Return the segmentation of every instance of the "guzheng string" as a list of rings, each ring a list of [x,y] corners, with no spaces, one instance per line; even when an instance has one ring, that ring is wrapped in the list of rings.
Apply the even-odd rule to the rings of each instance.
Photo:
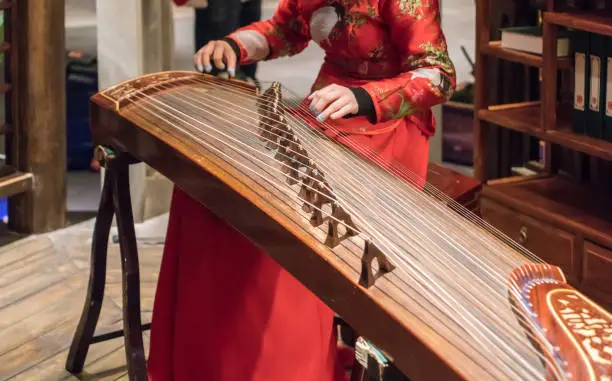
[[[360,206],[359,210],[347,205],[357,215],[375,216],[372,207],[377,207],[398,226],[406,228],[400,232],[398,228],[376,218],[358,218],[358,227],[369,226],[364,233],[372,237],[388,255],[395,258],[394,262],[409,278],[409,287],[418,288],[417,292],[429,296],[436,307],[465,331],[489,343],[480,353],[496,347],[495,353],[498,357],[496,365],[513,375],[527,379],[541,378],[542,370],[534,362],[524,358],[507,343],[524,347],[523,352],[535,353],[533,347],[520,337],[520,331],[506,328],[513,326],[498,318],[496,308],[508,308],[504,287],[509,287],[507,279],[508,272],[503,269],[514,268],[518,262],[513,260],[501,266],[497,263],[496,281],[490,273],[487,277],[502,284],[496,299],[484,301],[471,294],[475,288],[467,289],[460,283],[472,281],[451,267],[452,276],[463,282],[452,282],[439,276],[445,270],[440,260],[421,263],[422,258],[403,254],[404,250],[410,253],[433,253],[415,239],[410,240],[405,237],[413,234],[436,247],[440,254],[451,249],[462,254],[470,263],[480,263],[476,267],[489,266],[483,259],[476,261],[475,253],[469,254],[477,247],[496,250],[504,262],[514,256],[504,256],[501,245],[483,235],[471,233],[481,243],[475,247],[470,245],[468,234],[462,237],[443,235],[444,229],[454,228],[452,217],[440,213],[442,206],[425,202],[422,206],[408,200],[424,201],[414,195],[412,190],[401,189],[377,172],[370,170],[360,161],[341,164],[344,173],[339,173],[327,161],[337,164],[350,157],[337,154],[343,151],[321,152],[315,138],[321,139],[316,130],[293,117],[291,121],[291,127],[318,166],[325,172],[339,200],[353,199],[355,206]],[[262,143],[258,136],[249,136],[242,132],[245,125],[253,128],[247,132],[252,135],[257,131],[258,114],[251,111],[245,112],[237,119],[244,125],[222,130],[202,120],[215,120],[234,123],[229,116],[236,120],[236,103],[249,97],[230,87],[216,90],[232,92],[236,97],[234,104],[223,106],[220,101],[227,101],[208,92],[202,93],[196,87],[179,92],[169,90],[154,96],[139,94],[135,109],[143,117],[161,120],[187,135],[209,150],[223,153],[204,139],[204,135],[219,141],[221,136],[229,139],[220,142],[250,158],[255,162],[260,162],[253,153],[246,153],[245,147],[261,155]],[[381,184],[390,186],[398,201],[377,193],[363,194],[357,180],[363,178],[367,172]],[[456,239],[452,246],[439,244],[419,233],[419,227],[438,224],[434,232],[446,240]],[[475,304],[483,310],[477,316],[466,308],[441,285],[442,280],[457,295],[461,295],[468,306]],[[427,219],[412,215],[413,222],[399,220],[408,213],[410,207],[422,213],[427,212]],[[508,332],[500,333],[492,322],[500,323]],[[288,195],[296,191],[284,183],[276,188],[289,189]],[[453,264],[470,269],[453,258],[449,258]],[[246,119],[248,112],[254,114],[250,124]],[[478,284],[493,292],[485,281]],[[325,160],[324,154],[336,154],[332,158]],[[437,274],[427,273],[428,269],[437,269]],[[272,168],[283,176],[289,176],[276,168]],[[347,189],[355,191],[353,195],[346,193]],[[552,366],[552,371],[556,373],[556,366]],[[486,298],[487,294],[482,293],[481,298]],[[399,215],[393,208],[403,213]],[[402,196],[409,196],[406,200]]]
[[[476,224],[481,226],[490,232],[495,232],[496,235],[507,244],[519,251],[525,256],[535,262],[539,262],[543,263],[543,261],[525,248],[517,244],[493,226],[480,219],[464,207],[429,183],[420,178],[413,172],[405,167],[400,167],[395,162],[385,163],[381,162],[372,150],[359,144],[355,144],[356,148],[362,152],[366,153],[369,158],[378,164],[384,167],[391,167],[392,171],[404,177],[407,181],[413,185],[418,185],[424,182],[423,191],[443,201],[449,203],[456,207],[459,214]],[[311,112],[300,102],[293,102],[289,101],[290,107],[286,107],[281,103],[280,112],[286,112],[290,109],[298,110],[303,117],[312,120]],[[333,132],[339,133],[335,126],[327,121],[322,123],[316,122],[323,127]],[[205,79],[191,80],[191,82],[196,83],[201,82],[206,83]],[[231,88],[240,89],[237,85],[230,83],[227,86]],[[251,111],[239,106],[238,107],[248,112]],[[226,100],[213,96],[213,98],[220,99],[227,102]],[[287,92],[292,92],[288,89],[283,89]],[[187,91],[194,91],[188,88]],[[261,116],[257,113],[256,116]],[[243,95],[248,97],[250,95]]]
[[[457,206],[458,212],[475,223],[487,228],[495,229],[495,228],[483,221],[478,219],[470,212],[452,199],[429,184],[430,183],[425,182],[424,190],[427,194],[428,192],[444,201],[455,204]],[[408,177],[407,181],[418,186],[420,181],[414,173],[405,168],[400,168],[394,163],[390,163],[398,173],[403,174]],[[525,256],[529,257],[536,262],[540,262],[541,260],[522,247],[515,244],[512,240],[508,239],[506,243],[515,246],[517,250],[522,251]],[[320,124],[332,131],[338,132],[333,125],[332,125],[331,125],[326,122]],[[307,112],[301,104],[296,104],[294,108],[298,108],[300,112],[305,113]],[[358,149],[367,152],[369,149],[360,145],[355,144]],[[380,162],[374,155],[372,159],[378,164],[384,165],[385,163]],[[281,105],[281,111],[285,111],[288,109]],[[238,106],[240,109],[245,109],[239,106]],[[499,232],[500,236],[503,233]],[[248,113],[251,110],[247,110]],[[272,133],[277,136],[279,135]]]

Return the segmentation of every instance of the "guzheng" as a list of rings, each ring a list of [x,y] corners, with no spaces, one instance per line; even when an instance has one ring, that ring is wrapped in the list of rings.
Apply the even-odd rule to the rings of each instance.
[[[339,144],[323,132],[335,125],[316,122],[302,102],[285,99],[289,92],[276,82],[262,89],[193,72],[165,72],[143,76],[112,87],[92,97],[92,131],[95,143],[126,153],[150,165],[258,245],[339,314],[362,335],[388,354],[403,373],[413,380],[612,380],[612,315],[568,285],[561,270],[544,262],[445,196],[441,192],[394,163],[382,163],[374,152]]]

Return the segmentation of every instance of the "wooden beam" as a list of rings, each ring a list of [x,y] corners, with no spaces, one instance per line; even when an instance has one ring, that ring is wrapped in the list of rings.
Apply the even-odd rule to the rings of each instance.
[[[9,160],[19,171],[33,174],[33,186],[30,192],[14,197],[9,204],[9,226],[14,230],[27,233],[41,233],[64,227],[66,220],[66,143],[65,44],[65,2],[61,0],[20,0],[13,3],[11,25],[12,45],[15,49],[11,57],[11,67],[14,93],[12,95],[12,113],[15,130],[10,143],[10,155]]]
[[[489,155],[488,149],[489,133],[490,126],[484,121],[479,118],[478,111],[488,107],[488,97],[486,92],[487,84],[486,80],[488,75],[487,66],[489,63],[489,58],[482,52],[481,48],[489,43],[491,30],[489,0],[476,0],[476,27],[475,50],[476,54],[474,108],[474,177],[483,182],[489,179],[487,167]]]

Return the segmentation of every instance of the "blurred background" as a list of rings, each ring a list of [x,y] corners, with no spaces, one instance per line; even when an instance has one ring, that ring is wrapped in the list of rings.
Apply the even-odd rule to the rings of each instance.
[[[68,211],[86,217],[96,211],[100,187],[99,175],[89,169],[91,145],[88,140],[87,109],[87,94],[142,73],[167,69],[192,70],[192,55],[196,49],[194,40],[195,9],[188,6],[177,7],[171,0],[141,0],[135,1],[107,0],[66,0],[66,47],[79,64],[75,65],[81,72],[71,74],[69,62],[67,81],[69,174],[68,172]],[[471,59],[474,55],[475,7],[473,0],[442,0],[442,24],[447,38],[450,55],[456,66],[458,81],[463,87],[473,82]],[[443,145],[444,135],[443,106],[435,109],[439,128],[431,147],[431,162],[442,162],[467,174],[471,174],[471,112],[460,108],[446,107],[449,123],[458,118],[464,131],[446,133],[446,154]],[[322,62],[322,50],[312,42],[305,52],[297,56],[263,63],[259,66],[257,76],[260,81],[278,81],[302,96],[306,96]],[[165,211],[169,198],[170,185],[157,175],[141,167],[133,172],[135,212],[138,219],[145,219]],[[263,0],[262,15],[264,19],[272,16],[278,1]],[[147,202],[152,194],[156,195],[156,203]],[[470,103],[469,95],[463,102]]]

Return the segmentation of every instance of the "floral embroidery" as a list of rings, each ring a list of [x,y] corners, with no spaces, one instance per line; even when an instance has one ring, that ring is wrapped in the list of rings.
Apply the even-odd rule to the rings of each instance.
[[[423,6],[422,0],[395,0],[397,1],[400,14],[396,15],[399,17],[406,15],[406,14],[412,17],[416,17],[419,20],[422,16],[420,11]]]
[[[407,101],[402,93],[397,93],[400,99],[400,103],[398,107],[389,109],[389,119],[397,119],[408,116],[414,113],[415,109],[414,105],[408,100]]]
[[[437,66],[449,74],[455,74],[455,68],[448,54],[446,44],[445,42],[441,42],[439,47],[434,46],[431,42],[420,44],[419,48],[423,53],[406,57],[404,64],[408,70],[412,70],[418,68],[430,66]]]
[[[430,117],[424,111],[447,100],[452,94],[456,82],[454,66],[448,54],[446,42],[439,23],[440,13],[436,2],[432,0],[331,0],[314,2],[310,0],[280,0],[279,6],[272,19],[252,24],[244,28],[262,34],[270,46],[271,58],[295,54],[305,48],[311,38],[320,44],[326,52],[327,68],[334,67],[332,71],[322,73],[312,89],[317,90],[334,81],[336,75],[341,82],[359,84],[370,94],[377,110],[377,123],[413,115],[420,120],[425,129],[431,124]],[[300,12],[302,8],[312,12],[306,26]],[[324,27],[324,34],[312,26]],[[382,20],[381,14],[392,16]]]
[[[369,17],[366,13],[358,12],[349,12],[345,17],[343,21],[345,25],[349,31],[349,38],[355,39],[359,37],[358,30],[360,28],[367,23]]]

